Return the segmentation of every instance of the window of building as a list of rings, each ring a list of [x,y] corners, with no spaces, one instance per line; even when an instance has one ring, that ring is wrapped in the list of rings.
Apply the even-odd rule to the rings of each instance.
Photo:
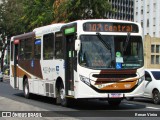
[[[141,25],[143,29],[143,21],[141,21]]]
[[[153,32],[153,36],[154,38],[156,33],[154,32]]]
[[[44,60],[53,59],[54,53],[54,35],[55,34],[52,33],[44,35],[43,40],[43,58]]]
[[[151,56],[151,64],[154,64],[154,57],[156,56],[152,55]]]
[[[155,13],[156,9],[156,3],[154,3],[153,7],[154,5],[154,9],[153,9]]]
[[[159,53],[160,51],[160,45],[156,45],[156,53]]]
[[[147,27],[149,27],[149,19],[147,19]]]
[[[147,5],[147,13],[149,13],[149,5]]]
[[[156,64],[159,64],[160,58],[160,56],[158,55],[156,55]]]
[[[155,26],[156,22],[156,18],[153,18],[153,26]]]
[[[151,45],[151,53],[154,53],[155,45]]]
[[[160,64],[160,56],[158,55],[156,55],[156,64]]]
[[[143,10],[141,10],[141,14],[143,14]]]

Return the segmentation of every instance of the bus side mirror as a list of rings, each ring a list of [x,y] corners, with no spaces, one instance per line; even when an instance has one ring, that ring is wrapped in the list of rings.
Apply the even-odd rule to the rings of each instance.
[[[80,44],[81,44],[79,39],[75,40],[75,49],[76,51],[80,50]]]

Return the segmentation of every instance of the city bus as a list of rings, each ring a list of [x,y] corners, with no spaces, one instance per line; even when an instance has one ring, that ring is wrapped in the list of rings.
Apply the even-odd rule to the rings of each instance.
[[[20,35],[14,36],[11,38],[10,67],[10,83],[12,87],[23,91],[25,97],[29,98],[31,93],[55,98],[57,104],[61,104],[63,106],[67,106],[71,104],[73,100],[82,99],[96,99],[108,101],[109,105],[119,105],[123,99],[130,97],[142,97],[144,90],[144,62],[142,28],[138,23],[134,22],[110,19],[90,19],[86,20],[79,20],[68,23],[53,24],[37,28],[36,28],[31,32]]]

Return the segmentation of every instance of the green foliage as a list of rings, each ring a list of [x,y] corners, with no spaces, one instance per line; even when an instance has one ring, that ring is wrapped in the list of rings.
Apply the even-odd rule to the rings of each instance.
[[[23,7],[24,13],[21,19],[24,23],[25,26],[26,24],[26,28],[28,31],[32,31],[35,28],[37,27],[46,25],[51,24],[51,23],[53,20],[53,6],[54,0],[25,0],[23,3]]]
[[[54,0],[3,0],[3,2],[4,3],[0,4],[0,33],[8,35],[6,36],[11,36],[21,34],[25,32],[29,32],[33,30],[33,29],[37,27],[46,25],[50,24],[53,20],[53,6]]]
[[[95,19],[106,18],[106,13],[110,11],[111,9],[111,5],[106,1],[108,0],[85,0],[87,1],[81,0],[61,0],[61,1],[58,7],[57,8],[57,4],[55,5],[54,6],[54,19],[58,22],[63,21],[67,22],[76,20],[81,19]]]
[[[0,14],[1,12],[0,17],[1,17],[0,24],[1,28],[0,26],[0,33],[4,35],[10,36],[18,34],[23,32],[24,31],[24,27],[23,26],[21,21],[20,23],[20,19],[23,13],[22,4],[21,0],[3,0],[3,2],[0,6]]]
[[[82,19],[106,18],[106,13],[110,11],[111,7],[107,0],[3,0],[3,2],[0,6],[0,34],[3,34],[9,37],[27,32],[32,31],[34,28],[50,24],[53,22],[67,22]],[[54,3],[54,8],[53,6]]]

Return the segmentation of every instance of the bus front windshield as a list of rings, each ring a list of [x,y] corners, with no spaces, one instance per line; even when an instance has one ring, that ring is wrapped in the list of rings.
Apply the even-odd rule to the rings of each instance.
[[[101,38],[96,35],[82,35],[80,39],[81,39],[81,48],[79,54],[79,64],[84,67],[86,67],[92,69],[134,69],[142,67],[144,65],[143,56],[143,50],[142,37],[138,36],[116,36],[106,35],[102,35]],[[106,47],[106,45],[108,46],[110,47]]]

